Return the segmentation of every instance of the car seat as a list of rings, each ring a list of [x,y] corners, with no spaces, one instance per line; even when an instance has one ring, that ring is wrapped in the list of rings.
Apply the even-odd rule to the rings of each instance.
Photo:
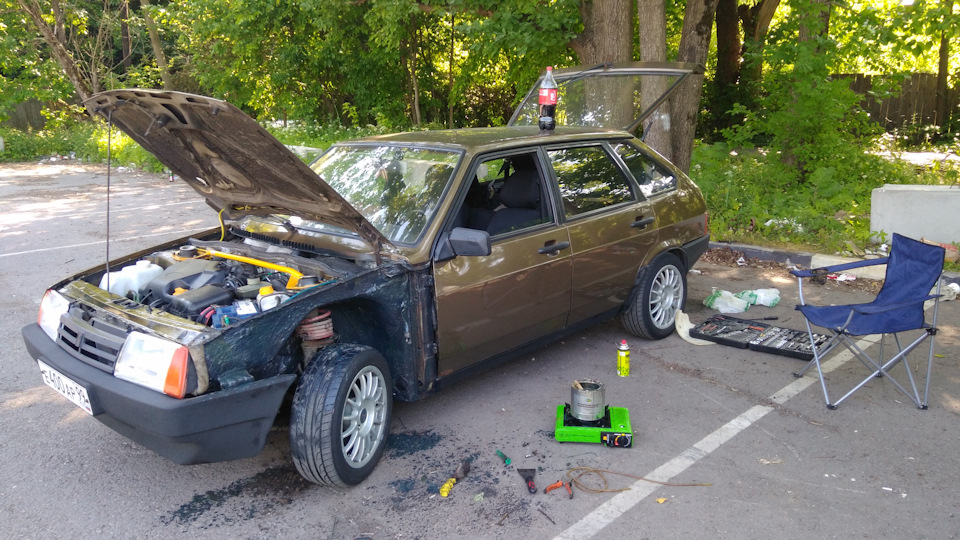
[[[533,225],[543,221],[540,208],[541,196],[539,176],[535,166],[531,162],[528,167],[516,170],[507,180],[500,191],[499,195],[501,206],[494,211],[489,223],[486,227],[487,232],[492,235]]]

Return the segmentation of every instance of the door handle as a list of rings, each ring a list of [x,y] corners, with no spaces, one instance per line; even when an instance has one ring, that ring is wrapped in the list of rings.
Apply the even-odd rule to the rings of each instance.
[[[556,242],[551,240],[538,250],[538,254],[546,254],[544,255],[554,254],[562,250],[570,247],[570,242]]]
[[[634,228],[644,229],[648,225],[654,222],[655,218],[651,216],[651,217],[644,218],[641,216],[633,222],[630,226]]]

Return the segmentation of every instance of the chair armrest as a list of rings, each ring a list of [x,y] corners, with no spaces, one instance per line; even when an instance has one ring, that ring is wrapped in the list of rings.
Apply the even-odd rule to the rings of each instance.
[[[859,306],[855,306],[851,308],[855,312],[866,315],[878,314],[903,308],[922,303],[931,299],[938,298],[942,295],[931,294],[923,297],[907,301],[891,304],[876,305],[870,304]]]
[[[791,270],[791,274],[799,278],[803,278],[812,277],[818,274],[840,272],[855,268],[878,265],[883,264],[887,264],[889,257],[883,257],[883,258],[863,260],[826,267],[803,270]]]

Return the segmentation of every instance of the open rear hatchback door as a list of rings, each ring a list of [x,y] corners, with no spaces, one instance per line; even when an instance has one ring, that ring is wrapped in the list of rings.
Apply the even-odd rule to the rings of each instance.
[[[703,72],[703,68],[695,63],[667,63],[631,62],[625,63],[584,66],[555,70],[553,74],[559,88],[556,117],[558,126],[575,126],[614,129],[632,132],[662,104],[688,75]],[[538,90],[543,79],[542,75],[527,95],[510,120],[509,125],[538,125]]]

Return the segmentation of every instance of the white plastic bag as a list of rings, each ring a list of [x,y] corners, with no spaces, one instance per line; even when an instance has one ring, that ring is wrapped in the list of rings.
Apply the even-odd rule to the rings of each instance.
[[[768,307],[775,307],[779,302],[781,297],[778,289],[774,288],[769,288],[767,289],[758,289],[753,291],[756,297],[756,304]]]
[[[732,293],[728,291],[715,289],[703,302],[704,305],[721,313],[737,313],[746,311],[749,307],[749,303],[747,301],[737,297]]]

